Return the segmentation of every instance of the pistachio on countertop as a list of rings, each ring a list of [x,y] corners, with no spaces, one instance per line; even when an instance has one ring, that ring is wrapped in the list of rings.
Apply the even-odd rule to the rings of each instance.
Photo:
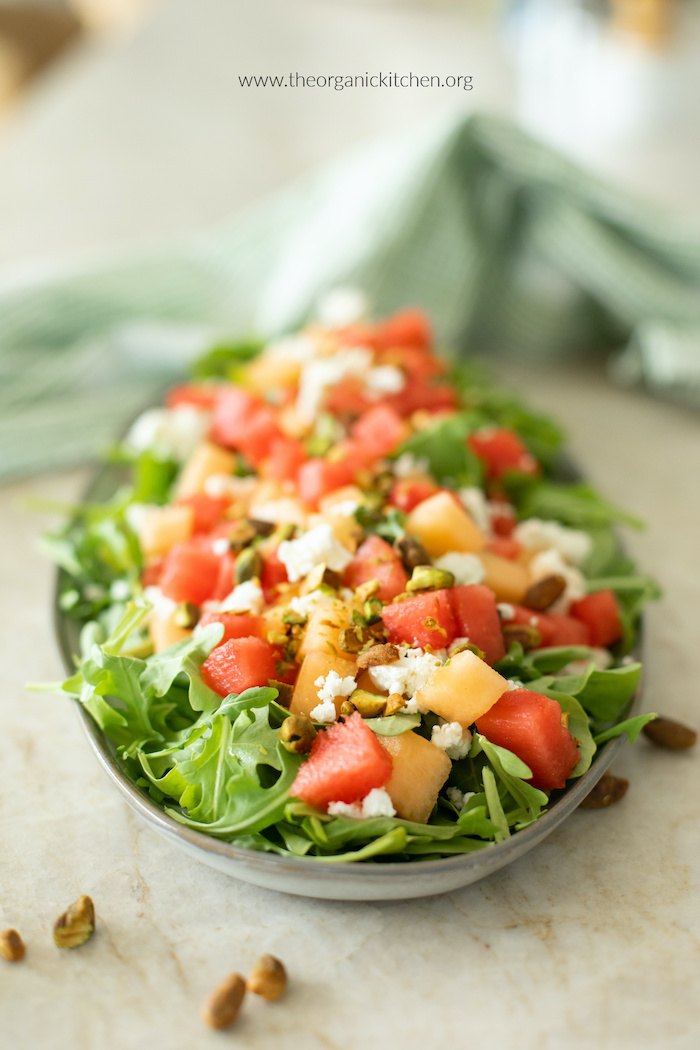
[[[24,956],[26,948],[23,941],[17,930],[11,928],[0,932],[0,957],[10,962],[20,961]]]
[[[589,809],[598,809],[605,808],[620,801],[626,793],[629,783],[627,779],[618,777],[606,772],[601,778],[596,785],[580,804],[580,808]]]
[[[652,743],[661,748],[674,751],[685,750],[695,745],[697,738],[697,734],[695,730],[679,722],[663,717],[658,717],[643,727],[643,733]]]
[[[201,1015],[202,1019],[206,1025],[213,1029],[220,1030],[227,1028],[236,1020],[246,993],[246,983],[243,977],[238,973],[232,973],[226,977],[202,1006]]]
[[[248,977],[247,986],[249,991],[260,996],[268,1001],[273,1001],[281,997],[286,990],[288,981],[286,970],[282,962],[276,957],[270,954],[264,954],[257,961]]]
[[[69,949],[81,946],[92,936],[95,926],[95,911],[92,899],[87,895],[83,895],[73,902],[69,907],[55,922],[53,936],[56,946]]]

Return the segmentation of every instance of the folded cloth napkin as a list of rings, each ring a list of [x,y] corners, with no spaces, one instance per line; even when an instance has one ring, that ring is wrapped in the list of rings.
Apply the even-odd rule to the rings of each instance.
[[[335,162],[215,230],[149,252],[61,272],[30,283],[0,282],[0,477],[80,463],[113,437],[128,418],[185,370],[187,359],[220,335],[277,334],[312,316],[318,297],[339,284],[364,289],[377,315],[411,304],[429,310],[441,341],[461,351],[502,352],[543,359],[626,349],[614,360],[613,373],[621,382],[644,382],[653,390],[700,407],[700,232],[597,180],[501,118],[479,115],[457,121],[434,122],[396,139],[386,139]]]

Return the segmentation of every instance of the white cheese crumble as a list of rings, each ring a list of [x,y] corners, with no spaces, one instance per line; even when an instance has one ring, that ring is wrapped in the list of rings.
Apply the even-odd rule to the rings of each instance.
[[[222,600],[219,606],[219,612],[243,613],[249,612],[259,616],[264,606],[264,595],[259,583],[255,580],[250,580],[239,584]]]
[[[162,509],[159,505],[139,502],[135,502],[128,505],[125,510],[124,514],[127,524],[134,533],[139,534],[146,518],[154,511],[158,511]]]
[[[131,594],[131,588],[129,584],[126,580],[114,580],[110,586],[110,597],[115,601],[120,601],[127,600]]]
[[[500,619],[508,621],[514,619],[515,615],[515,610],[512,604],[503,602],[497,604],[497,609]]]
[[[317,694],[321,703],[311,710],[310,717],[315,721],[325,723],[335,722],[337,717],[336,707],[334,701],[337,697],[347,697],[355,690],[356,684],[354,676],[341,677],[336,671],[332,670],[325,676],[320,676],[314,681],[314,685],[317,689]]]
[[[459,499],[478,528],[488,535],[491,531],[491,518],[489,504],[483,491],[478,486],[467,486],[458,490]]]
[[[349,377],[363,378],[370,367],[372,360],[372,352],[366,347],[356,347],[351,349],[339,350],[332,357],[314,359],[303,366],[300,378],[299,391],[296,405],[299,416],[310,424],[315,420],[322,405],[326,389],[335,385]]]
[[[428,459],[424,457],[416,457],[410,452],[404,452],[393,461],[393,471],[395,476],[399,478],[403,478],[418,474],[425,474],[430,472],[430,465]]]
[[[185,460],[200,442],[204,440],[211,424],[211,414],[207,412],[190,405],[181,405],[171,409],[163,408],[149,409],[137,418],[128,432],[124,444],[136,452],[151,451],[157,456],[181,462]]]
[[[511,691],[523,688],[523,683],[516,679],[507,679],[507,687],[506,691]]]
[[[343,286],[339,286],[326,293],[319,301],[316,308],[316,317],[322,326],[332,328],[345,327],[365,317],[368,311],[368,304],[366,296],[359,289]]]
[[[365,387],[371,396],[379,397],[384,394],[393,394],[402,391],[406,384],[406,374],[399,368],[392,365],[384,365],[370,368],[365,378]]]
[[[415,693],[426,684],[433,671],[444,663],[446,655],[444,649],[434,654],[425,652],[420,648],[411,648],[399,647],[399,659],[390,664],[376,666],[369,669],[370,678],[375,686],[390,693],[398,693],[408,698],[409,702],[403,710],[409,713],[422,713],[423,709],[412,699]]]
[[[566,582],[565,590],[552,606],[550,611],[559,612],[565,612],[571,603],[585,596],[587,590],[585,578],[578,569],[565,562],[558,550],[553,548],[541,551],[534,556],[529,566],[531,577],[535,581],[551,575],[557,575],[563,577]]]
[[[343,816],[357,819],[375,817],[394,817],[396,813],[390,797],[384,788],[375,788],[370,791],[367,796],[358,802],[353,803],[333,802],[329,803],[327,813],[332,816]]]
[[[177,607],[177,603],[171,599],[165,596],[158,586],[153,585],[145,588],[143,594],[144,599],[152,606],[155,613],[158,617],[166,618],[171,615]]]
[[[446,789],[446,796],[458,810],[463,809],[466,803],[475,793],[473,792],[463,792],[458,788],[454,786],[451,786]]]
[[[512,535],[527,550],[554,549],[567,561],[576,565],[581,564],[589,554],[592,547],[591,537],[585,532],[564,526],[557,522],[535,518],[531,518],[517,524]]]
[[[472,735],[469,729],[465,729],[457,722],[448,722],[443,719],[440,725],[433,726],[431,734],[431,742],[443,750],[450,759],[457,760],[466,757],[470,749],[472,739]]]
[[[481,561],[475,554],[460,552],[448,552],[434,560],[433,565],[438,568],[451,572],[455,578],[455,583],[459,585],[479,584],[485,578],[485,570]]]
[[[302,616],[308,616],[313,609],[320,604],[325,603],[332,603],[333,599],[326,593],[317,589],[305,595],[301,596],[296,596],[291,599],[288,607],[296,613]]]
[[[345,517],[352,517],[360,506],[360,504],[357,500],[351,499],[347,499],[331,505],[328,512],[333,515],[337,515]]]
[[[210,475],[204,482],[204,494],[213,499],[225,498],[238,499],[249,497],[258,484],[258,480],[255,476],[241,477],[221,473]]]
[[[342,572],[352,559],[353,555],[335,539],[331,524],[323,523],[303,534],[299,539],[282,541],[278,548],[278,556],[285,566],[289,581],[295,582],[304,577],[318,565],[323,564],[335,571]]]
[[[212,552],[218,556],[222,556],[228,552],[230,548],[229,540],[225,537],[218,537],[212,542],[211,546]]]

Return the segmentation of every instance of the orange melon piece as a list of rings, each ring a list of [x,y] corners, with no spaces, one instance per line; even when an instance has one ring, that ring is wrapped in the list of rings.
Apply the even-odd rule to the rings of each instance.
[[[443,750],[411,730],[392,737],[377,737],[392,759],[393,767],[392,775],[385,788],[399,817],[421,823],[426,823],[436,802],[439,792],[451,771],[451,762]]]
[[[485,576],[482,583],[494,592],[498,601],[518,604],[522,604],[526,592],[531,582],[530,574],[526,568],[518,562],[504,558],[488,551],[478,553],[485,571]]]
[[[236,455],[209,442],[203,442],[195,448],[185,463],[177,483],[177,497],[184,498],[204,492],[207,479],[215,475],[232,475],[236,467]]]
[[[292,714],[303,714],[309,716],[312,710],[321,702],[318,696],[318,687],[313,683],[321,676],[327,676],[330,671],[334,670],[342,678],[355,674],[355,664],[342,659],[333,657],[329,654],[324,652],[310,652],[304,660],[301,666],[294,689],[289,709]],[[345,697],[336,697],[335,702],[337,715]]]
[[[463,728],[467,728],[492,707],[508,688],[507,680],[471,651],[466,650],[456,654],[444,665],[435,669],[425,685],[417,691],[414,698],[421,705],[450,722],[458,722]]]
[[[176,624],[173,618],[175,613],[171,613],[166,616],[159,616],[152,612],[148,622],[149,633],[156,653],[161,652],[178,642],[190,637],[192,632]]]
[[[194,519],[194,509],[188,505],[170,505],[162,507],[154,507],[145,513],[139,528],[139,540],[144,556],[148,559],[158,557],[166,553],[177,543],[186,541],[192,535]]]
[[[350,606],[341,600],[335,599],[314,608],[310,614],[302,641],[297,654],[297,659],[302,660],[309,654],[313,652],[322,652],[342,660],[355,661],[355,656],[340,649],[339,642],[339,633],[350,624]]]
[[[445,491],[440,491],[419,504],[408,516],[405,524],[406,532],[420,539],[430,557],[436,557],[451,551],[475,553],[483,549],[487,541],[485,536],[464,509],[459,506],[451,494]]]
[[[246,367],[245,376],[245,386],[264,396],[271,389],[282,387],[292,387],[298,383],[301,371],[301,362],[283,353],[265,353],[256,358]]]

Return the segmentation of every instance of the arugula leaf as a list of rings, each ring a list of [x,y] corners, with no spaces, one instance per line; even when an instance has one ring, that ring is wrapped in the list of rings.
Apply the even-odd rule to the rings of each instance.
[[[191,367],[191,374],[194,379],[221,378],[230,378],[232,373],[237,367],[257,357],[264,347],[264,341],[252,338],[244,341],[221,342],[217,344],[195,360]]]
[[[430,425],[416,433],[400,445],[395,454],[394,459],[407,451],[417,458],[427,459],[431,473],[439,483],[451,483],[457,486],[477,485],[481,483],[483,472],[480,462],[467,445],[467,438],[479,423],[478,418],[468,413],[457,413]]]
[[[163,504],[167,502],[173,482],[178,472],[178,464],[172,460],[159,458],[149,451],[142,451],[135,459],[133,463],[133,491],[131,497],[133,502]]]
[[[616,721],[623,713],[637,690],[641,674],[641,664],[635,663],[603,671],[593,670],[576,696],[591,717],[600,722]]]
[[[530,769],[519,759],[506,749],[491,743],[481,734],[476,734],[476,742],[486,755],[493,770],[511,796],[527,815],[528,822],[535,821],[548,801],[548,795],[524,781],[523,776],[528,778],[532,775]],[[494,817],[489,807],[491,817]]]
[[[641,520],[603,499],[590,484],[579,482],[566,484],[540,479],[520,479],[512,484],[509,479],[504,479],[521,518],[535,517],[545,519],[554,519],[572,527],[585,528],[607,525],[616,522],[624,523],[638,529],[644,528]]]
[[[644,726],[658,717],[657,713],[650,713],[633,717],[617,724],[602,732],[597,734],[594,738],[596,745],[598,745],[623,734],[626,734],[631,743],[634,743]]]

